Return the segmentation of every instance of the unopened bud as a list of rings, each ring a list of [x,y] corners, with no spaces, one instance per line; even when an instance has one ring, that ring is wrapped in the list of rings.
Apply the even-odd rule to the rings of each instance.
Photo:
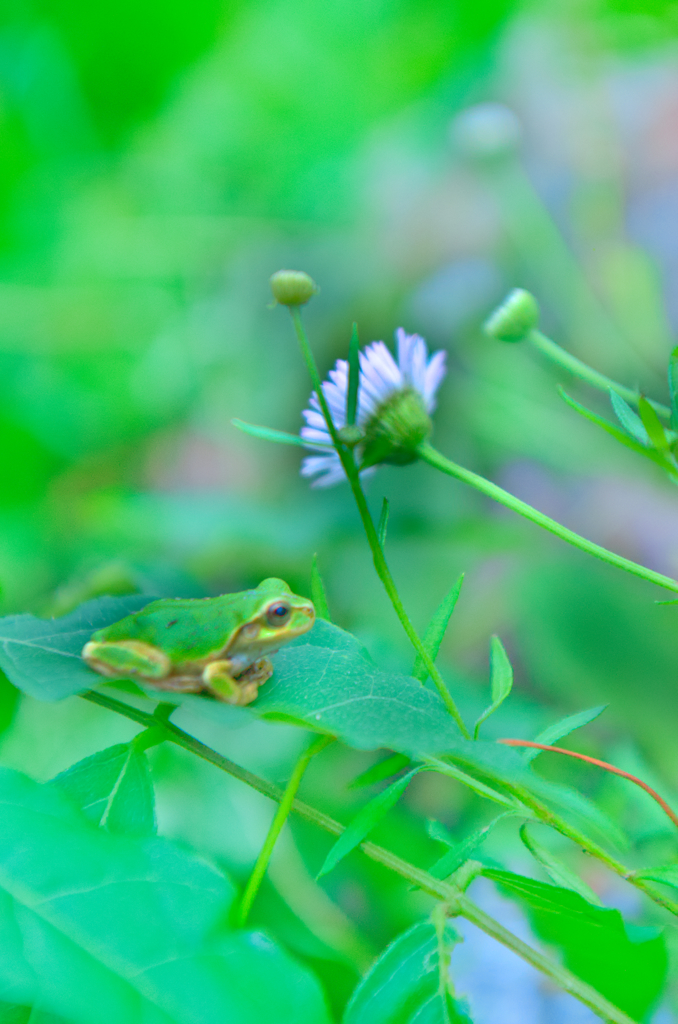
[[[355,425],[351,426],[347,425],[338,430],[339,439],[348,447],[353,448],[364,439],[364,435],[361,429]]]
[[[282,305],[291,306],[298,306],[306,304],[318,290],[317,286],[311,277],[306,272],[290,270],[280,270],[271,276],[270,284],[275,300]]]
[[[418,457],[417,447],[430,436],[432,424],[419,393],[412,388],[395,393],[380,406],[366,426],[365,431],[366,437],[362,461],[364,467],[383,462],[402,465],[415,461]]]
[[[491,315],[484,324],[485,333],[498,340],[509,342],[517,342],[523,340],[531,331],[537,327],[539,320],[539,306],[533,295],[524,289],[513,289],[505,300]]]

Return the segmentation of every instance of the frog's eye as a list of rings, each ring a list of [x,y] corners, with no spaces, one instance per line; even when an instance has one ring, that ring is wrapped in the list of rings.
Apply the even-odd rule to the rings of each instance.
[[[290,617],[292,611],[288,603],[280,601],[270,605],[267,610],[266,615],[268,623],[272,626],[276,627],[286,624]]]

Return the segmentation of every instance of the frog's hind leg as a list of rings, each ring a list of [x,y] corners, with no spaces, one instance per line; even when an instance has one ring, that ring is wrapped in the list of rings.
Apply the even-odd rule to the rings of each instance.
[[[83,648],[82,657],[91,667],[101,674],[115,678],[129,677],[142,679],[157,685],[171,673],[171,663],[169,657],[163,652],[152,646],[141,641],[124,640],[108,642],[89,641]]]

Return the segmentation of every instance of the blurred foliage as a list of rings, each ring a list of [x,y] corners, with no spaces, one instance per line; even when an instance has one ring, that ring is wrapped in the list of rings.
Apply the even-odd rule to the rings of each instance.
[[[334,619],[362,637],[380,666],[409,672],[413,657],[376,580],[346,491],[313,492],[298,477],[299,453],[241,436],[229,426],[232,416],[297,432],[309,389],[285,315],[269,309],[268,276],[281,266],[302,266],[322,286],[306,317],[324,371],[345,352],[354,319],[365,343],[403,325],[448,350],[450,370],[436,415],[436,445],[602,544],[675,575],[677,499],[659,473],[576,417],[556,396],[555,382],[607,415],[605,403],[524,351],[480,338],[479,325],[506,288],[519,284],[537,292],[553,336],[598,368],[665,401],[662,381],[678,314],[678,250],[670,228],[676,202],[675,5],[661,0],[532,0],[361,2],[198,0],[192,3],[9,0],[0,11],[0,582],[3,611],[60,614],[101,593],[201,594],[242,588],[267,575],[283,575],[297,592],[310,593],[311,556],[317,552]],[[514,664],[516,690],[488,735],[532,735],[555,717],[603,702],[611,708],[574,746],[658,773],[665,792],[678,787],[675,735],[675,607],[658,607],[653,589],[596,565],[420,466],[380,470],[369,490],[376,514],[386,493],[391,503],[387,551],[408,608],[422,630],[461,570],[467,579],[440,657],[466,715],[478,715],[487,702],[488,636],[500,633]],[[326,895],[312,882],[330,842],[302,823],[285,844],[255,912],[324,978],[337,1009],[376,949],[413,922],[424,899],[354,853],[328,878]],[[270,807],[177,751],[153,750],[160,831],[214,855],[244,879],[266,830]],[[74,698],[50,708],[17,694],[1,680],[2,762],[45,779],[106,745],[130,740],[130,726]],[[435,862],[439,848],[415,829],[409,801],[454,830],[487,824],[466,792],[420,777],[375,836],[417,862]],[[488,100],[509,104],[523,124],[521,149],[489,163],[464,150],[449,124],[464,108]],[[295,730],[262,722],[225,736],[203,721],[199,734],[251,768],[283,781],[298,751]],[[543,758],[546,774],[578,783],[659,847],[669,841],[645,805],[620,782]],[[304,785],[345,821],[361,803],[345,785],[372,760],[353,751],[330,750]],[[487,843],[526,856],[505,822]]]

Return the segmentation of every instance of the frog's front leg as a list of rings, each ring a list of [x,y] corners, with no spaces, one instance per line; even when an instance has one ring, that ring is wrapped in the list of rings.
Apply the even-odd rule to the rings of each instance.
[[[258,693],[258,688],[272,675],[273,667],[268,659],[260,659],[245,670],[237,678],[233,676],[231,663],[227,660],[214,661],[207,665],[203,672],[203,680],[206,690],[218,700],[235,705],[244,706],[254,701]]]
[[[147,681],[157,685],[171,673],[171,661],[165,653],[154,647],[141,641],[122,640],[120,641],[90,641],[83,647],[82,658],[96,671],[109,677],[118,678],[130,677]]]

